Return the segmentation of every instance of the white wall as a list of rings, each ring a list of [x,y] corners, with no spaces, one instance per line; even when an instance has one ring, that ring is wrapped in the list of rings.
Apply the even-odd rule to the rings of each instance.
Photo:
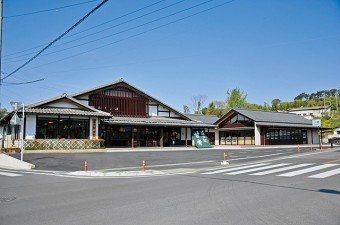
[[[26,122],[25,126],[26,128],[25,139],[35,139],[36,131],[36,115],[34,114],[26,114]]]
[[[149,113],[149,116],[158,116],[158,112],[157,111],[158,107],[154,105],[149,105],[149,111],[148,109]]]
[[[58,108],[66,108],[76,109],[80,108],[75,105],[69,102],[54,102],[56,103],[48,104],[49,107]]]
[[[261,145],[261,140],[260,127],[257,127],[256,121],[254,126],[255,126],[254,134],[255,138],[255,145]]]
[[[219,136],[219,130],[215,130],[215,145],[219,145],[220,144],[219,139],[220,139]]]

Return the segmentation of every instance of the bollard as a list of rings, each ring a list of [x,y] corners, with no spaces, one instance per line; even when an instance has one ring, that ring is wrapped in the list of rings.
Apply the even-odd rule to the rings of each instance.
[[[300,146],[299,143],[297,148],[298,154],[300,151]]]
[[[142,170],[145,171],[146,169],[146,163],[144,159],[142,162]]]
[[[228,154],[224,153],[223,158],[224,161],[228,160],[227,159],[227,155]]]
[[[88,170],[88,166],[87,161],[84,161],[84,171],[87,172]]]
[[[227,155],[225,152],[223,155],[223,159],[221,163],[221,165],[229,165],[229,164],[227,160]]]

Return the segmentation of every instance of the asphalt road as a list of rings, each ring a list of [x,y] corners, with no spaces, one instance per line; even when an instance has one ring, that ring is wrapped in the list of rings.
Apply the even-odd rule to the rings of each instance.
[[[87,161],[89,171],[90,170],[140,170],[143,160],[146,160],[147,168],[154,169],[190,168],[202,168],[212,166],[218,166],[223,159],[224,152],[226,153],[228,161],[232,164],[241,163],[268,158],[272,158],[280,156],[285,156],[293,154],[300,154],[310,152],[310,147],[301,148],[299,153],[295,146],[290,148],[273,148],[251,149],[222,149],[200,150],[170,150],[131,152],[113,152],[91,153],[36,153],[24,154],[24,160],[35,165],[37,170],[68,171],[79,171],[84,170],[84,162]],[[20,159],[20,154],[14,154],[13,156]],[[317,152],[316,147],[313,147],[313,152]]]
[[[20,224],[31,225],[76,225],[138,224],[157,225],[190,225],[225,224],[242,225],[251,224],[258,225],[268,224],[273,225],[300,224],[317,225],[340,225],[340,183],[339,174],[324,178],[311,178],[310,176],[339,168],[340,162],[339,151],[332,152],[318,152],[317,154],[275,158],[259,160],[252,158],[243,164],[239,163],[225,168],[240,172],[246,169],[235,169],[240,167],[257,165],[263,163],[273,166],[289,164],[284,166],[295,166],[303,164],[311,164],[307,168],[324,165],[334,165],[333,167],[289,177],[279,176],[284,173],[300,170],[301,168],[278,173],[256,176],[249,173],[230,174],[215,172],[223,168],[201,168],[196,173],[168,176],[159,176],[151,177],[92,179],[69,178],[34,174],[26,174],[16,177],[0,176],[0,225],[16,225]],[[257,172],[268,171],[272,169],[258,170]]]

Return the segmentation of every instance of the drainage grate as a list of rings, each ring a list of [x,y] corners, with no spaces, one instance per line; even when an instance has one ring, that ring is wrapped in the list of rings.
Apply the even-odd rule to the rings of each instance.
[[[8,202],[13,201],[17,198],[15,197],[0,197],[0,203]]]

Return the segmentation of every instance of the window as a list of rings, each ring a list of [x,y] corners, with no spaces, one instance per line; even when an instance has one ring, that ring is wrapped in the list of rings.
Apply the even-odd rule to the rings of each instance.
[[[37,139],[55,139],[59,138],[72,139],[87,139],[89,134],[89,118],[80,117],[58,116],[43,116],[37,115],[36,136]]]

